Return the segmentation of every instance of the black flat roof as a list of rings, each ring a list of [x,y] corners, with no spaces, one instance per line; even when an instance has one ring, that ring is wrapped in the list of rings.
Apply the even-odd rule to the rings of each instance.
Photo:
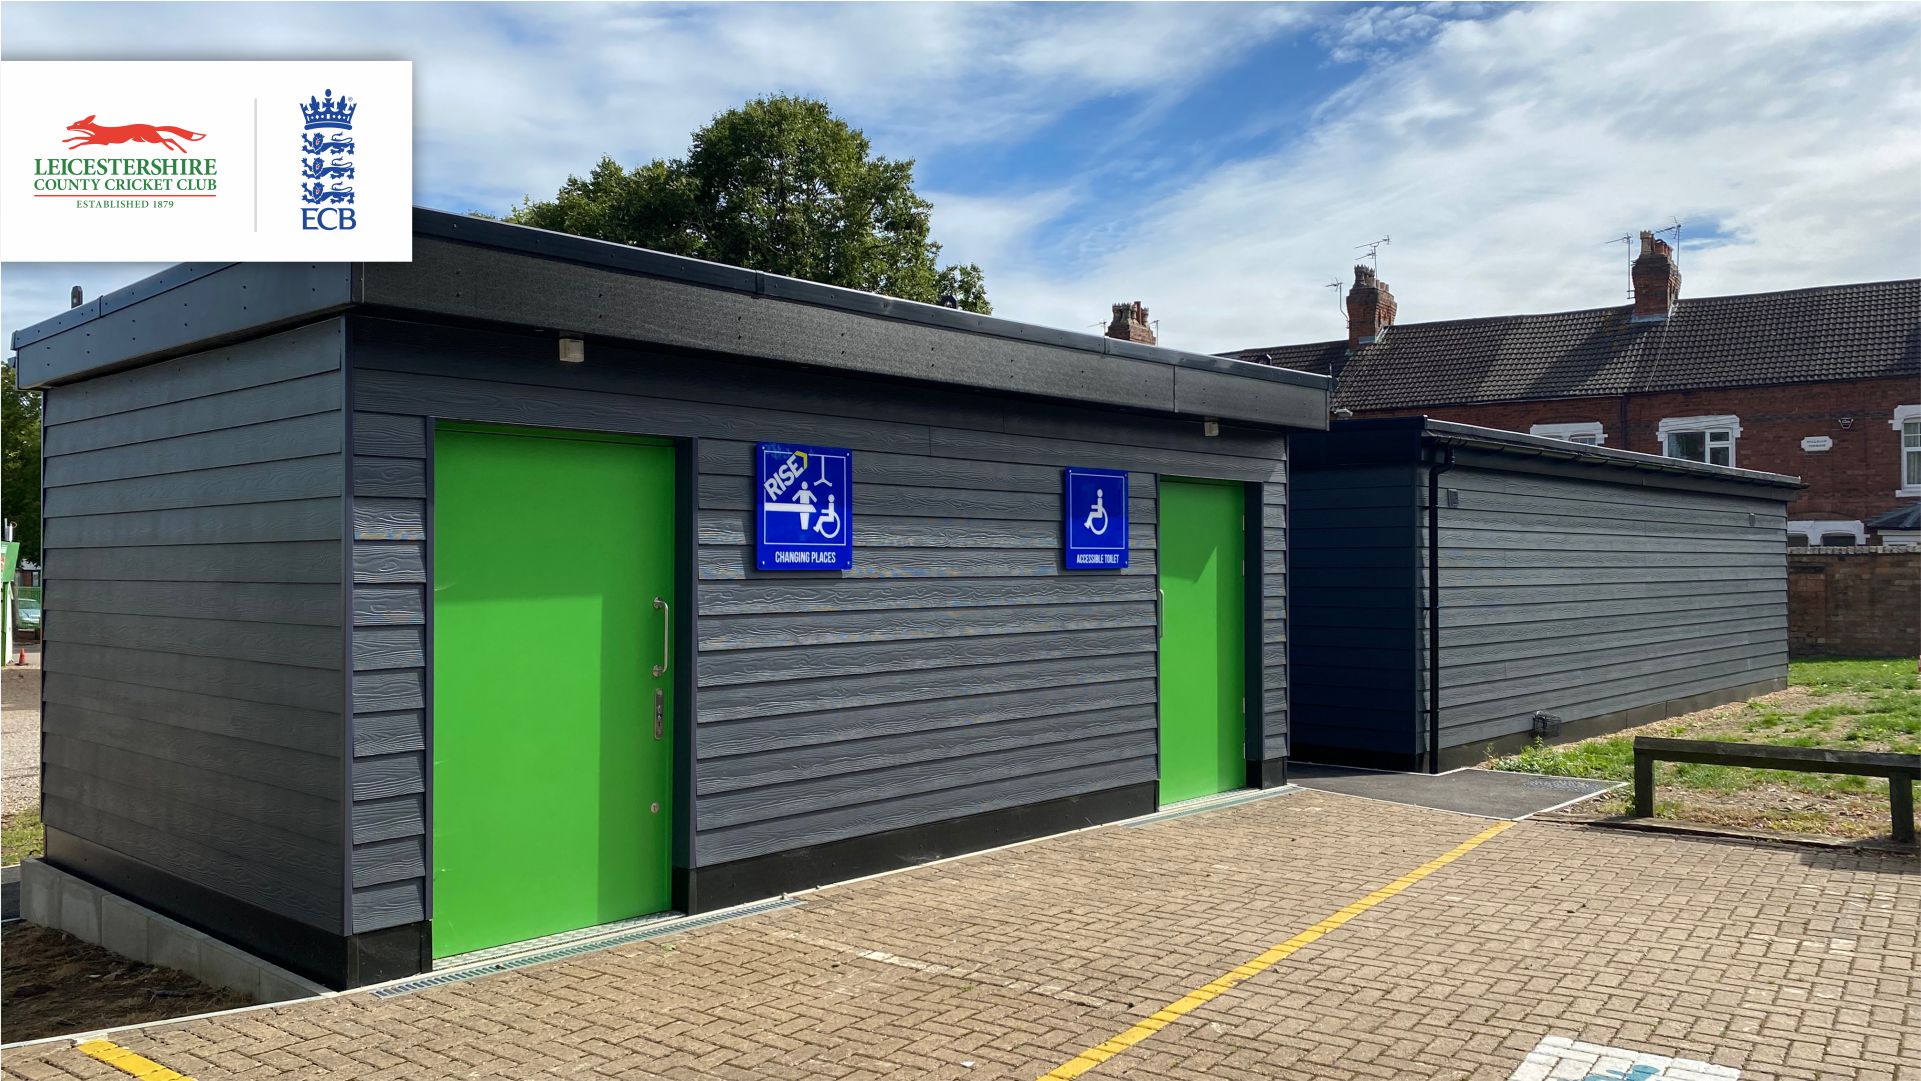
[[[66,383],[353,309],[405,317],[489,324],[552,334],[664,345],[829,369],[1166,413],[1315,429],[1325,427],[1329,379],[1310,373],[1011,321],[606,242],[416,207],[414,260],[409,263],[183,263],[12,334],[23,386]]]

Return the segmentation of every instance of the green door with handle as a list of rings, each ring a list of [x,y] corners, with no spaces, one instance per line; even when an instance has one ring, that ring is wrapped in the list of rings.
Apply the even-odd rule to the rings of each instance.
[[[1240,485],[1161,478],[1159,482],[1158,582],[1162,598],[1161,635],[1159,647],[1159,797],[1162,805],[1240,788],[1246,785],[1244,698],[1244,488]]]
[[[435,435],[433,513],[432,941],[438,958],[664,910],[670,906],[674,676],[670,655],[675,577],[675,467],[672,447],[619,437],[443,424]]]

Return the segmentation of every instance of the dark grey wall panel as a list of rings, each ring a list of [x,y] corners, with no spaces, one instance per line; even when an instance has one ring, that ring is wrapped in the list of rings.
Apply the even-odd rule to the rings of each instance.
[[[1575,721],[1719,689],[1743,686],[1786,675],[1786,573],[1782,500],[1765,496],[1624,486],[1585,476],[1558,477],[1459,465],[1442,475],[1440,592],[1443,634],[1440,664],[1442,743],[1451,748],[1528,732],[1537,710]]]
[[[57,582],[82,580],[106,582],[141,581],[153,582],[296,583],[319,584],[337,583],[340,577],[340,545],[335,541],[307,543],[295,542],[225,543],[167,547],[125,546],[78,549],[46,548],[44,564],[49,589]]]
[[[1512,748],[1532,732],[1537,711],[1573,723],[1760,684],[1785,677],[1786,583],[1783,509],[1796,490],[1792,478],[1719,469],[1411,418],[1346,424],[1299,439],[1290,557],[1296,566],[1296,732],[1357,755],[1390,755],[1407,764],[1427,750],[1429,694],[1437,694],[1442,759],[1495,739]],[[1427,624],[1430,570],[1437,602],[1438,664],[1432,663]],[[1439,486],[1434,500],[1436,561],[1429,565],[1429,478]]]
[[[1293,632],[1293,739],[1309,759],[1320,749],[1357,754],[1413,755],[1419,752],[1421,601],[1424,592],[1416,543],[1420,513],[1413,464],[1321,468],[1291,476],[1292,545],[1289,556],[1294,568],[1291,616]]]
[[[44,464],[44,481],[50,487],[236,466],[339,453],[342,444],[338,413],[315,414],[50,458]]]
[[[420,711],[427,695],[421,668],[365,668],[369,656],[404,660],[416,640],[392,632],[425,619],[432,419],[697,438],[697,572],[696,832],[692,858],[703,866],[911,824],[1153,779],[1156,729],[1155,594],[1158,474],[1255,481],[1265,551],[1247,553],[1262,574],[1260,672],[1266,695],[1262,739],[1277,755],[1287,740],[1286,446],[1278,432],[1231,427],[1209,438],[1196,422],[1102,413],[985,394],[937,393],[830,372],[803,379],[738,360],[673,356],[592,344],[587,365],[553,364],[551,340],[357,320],[353,332],[355,633],[357,778],[373,763],[424,764]],[[856,569],[845,574],[765,574],[752,567],[752,444],[760,439],[851,446],[860,487]],[[1124,573],[1070,574],[1060,569],[1061,468],[1070,464],[1128,469],[1134,564]],[[354,892],[355,930],[421,919],[427,890],[386,881]],[[406,804],[392,804],[380,827],[386,842],[406,836]],[[393,799],[391,783],[360,798]]]
[[[334,320],[47,390],[45,417],[45,814],[49,825],[244,901],[336,933],[345,928],[347,858],[343,809],[344,603],[344,322]]]

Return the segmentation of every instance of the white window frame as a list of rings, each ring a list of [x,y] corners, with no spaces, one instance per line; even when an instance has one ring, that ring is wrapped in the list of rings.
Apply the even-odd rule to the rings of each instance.
[[[1808,537],[1810,546],[1821,547],[1823,534],[1840,533],[1850,533],[1854,538],[1853,545],[1863,545],[1867,544],[1867,534],[1862,520],[1800,520],[1787,522],[1786,529],[1788,533],[1805,533]]]
[[[1907,446],[1905,428],[1908,423],[1921,421],[1921,404],[1895,406],[1890,425],[1897,434],[1898,440],[1897,478],[1902,482],[1895,494],[1899,497],[1921,496],[1921,472],[1911,476],[1907,468],[1909,452],[1913,449]]]
[[[1657,427],[1660,454],[1667,457],[1680,457],[1670,453],[1669,438],[1672,434],[1687,432],[1711,433],[1725,431],[1729,434],[1727,444],[1729,453],[1728,468],[1738,465],[1737,446],[1741,431],[1738,415],[1705,415],[1689,417],[1667,418],[1660,421]]]
[[[1572,422],[1568,423],[1534,424],[1529,428],[1529,435],[1582,443],[1586,445],[1606,445],[1606,434],[1602,422]],[[1580,436],[1593,436],[1592,440],[1579,439]]]

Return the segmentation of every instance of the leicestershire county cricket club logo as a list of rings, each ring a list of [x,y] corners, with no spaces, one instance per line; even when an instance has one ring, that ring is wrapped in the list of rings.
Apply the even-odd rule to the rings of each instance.
[[[180,199],[209,199],[217,196],[218,159],[189,151],[188,145],[208,139],[208,134],[181,126],[134,123],[114,125],[100,123],[95,113],[66,125],[67,136],[60,140],[71,155],[34,158],[33,197],[66,201],[78,209],[172,209]],[[119,151],[75,153],[87,148],[125,146]],[[143,144],[173,152],[146,151]]]
[[[354,114],[359,105],[344,95],[336,100],[330,87],[322,98],[310,97],[309,102],[301,105],[306,133],[301,144],[302,229],[306,230],[345,231],[356,228],[353,181],[355,176],[354,141],[347,133],[352,131]]]
[[[187,151],[176,139],[187,141],[201,141],[207,136],[181,127],[166,125],[133,124],[117,126],[107,126],[97,123],[95,114],[89,116],[68,126],[67,130],[80,134],[63,140],[70,149],[80,146],[104,146],[132,142],[162,144],[183,154]]]

